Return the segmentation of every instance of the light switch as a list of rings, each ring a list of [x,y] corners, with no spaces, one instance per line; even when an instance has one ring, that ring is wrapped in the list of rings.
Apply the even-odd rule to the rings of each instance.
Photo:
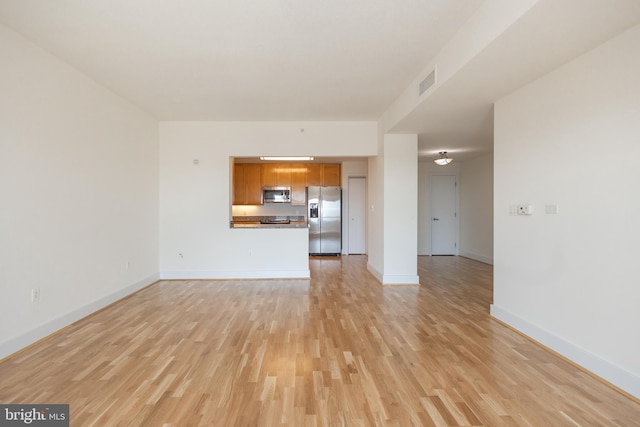
[[[559,213],[558,206],[557,204],[547,204],[549,205],[545,205],[545,213],[548,214],[557,214]]]

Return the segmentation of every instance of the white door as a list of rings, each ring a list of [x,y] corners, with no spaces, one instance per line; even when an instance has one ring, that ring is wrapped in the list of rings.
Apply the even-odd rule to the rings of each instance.
[[[432,175],[431,180],[431,239],[432,255],[455,255],[457,252],[457,224],[456,201],[456,176],[452,175]]]
[[[366,222],[365,218],[366,212],[366,179],[359,177],[350,177],[348,180],[348,254],[366,254]]]

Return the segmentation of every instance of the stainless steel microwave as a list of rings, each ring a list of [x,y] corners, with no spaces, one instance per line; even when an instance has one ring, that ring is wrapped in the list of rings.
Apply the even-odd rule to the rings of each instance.
[[[263,203],[291,203],[291,191],[290,187],[263,187],[262,198]]]

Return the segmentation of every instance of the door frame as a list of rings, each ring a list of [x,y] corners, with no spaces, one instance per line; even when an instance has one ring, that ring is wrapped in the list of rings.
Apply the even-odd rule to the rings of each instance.
[[[456,243],[455,248],[454,255],[459,255],[460,251],[460,232],[459,228],[460,224],[460,192],[459,188],[460,180],[459,173],[453,171],[451,172],[434,172],[429,174],[429,217],[427,218],[428,244],[429,244],[428,251],[429,256],[433,256],[433,235],[432,230],[433,206],[433,193],[432,189],[434,176],[455,176],[455,195],[454,193],[456,214],[455,217],[455,239]]]

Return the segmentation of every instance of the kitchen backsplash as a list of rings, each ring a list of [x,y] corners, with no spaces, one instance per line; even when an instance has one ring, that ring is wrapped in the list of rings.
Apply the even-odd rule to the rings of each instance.
[[[232,222],[252,222],[269,221],[267,220],[276,221],[280,221],[303,222],[306,220],[305,216],[236,216],[232,217]]]
[[[268,204],[264,205],[258,205],[254,206],[242,205],[236,205],[232,206],[232,217],[249,216],[300,216],[305,217],[306,213],[306,206],[286,204]]]

